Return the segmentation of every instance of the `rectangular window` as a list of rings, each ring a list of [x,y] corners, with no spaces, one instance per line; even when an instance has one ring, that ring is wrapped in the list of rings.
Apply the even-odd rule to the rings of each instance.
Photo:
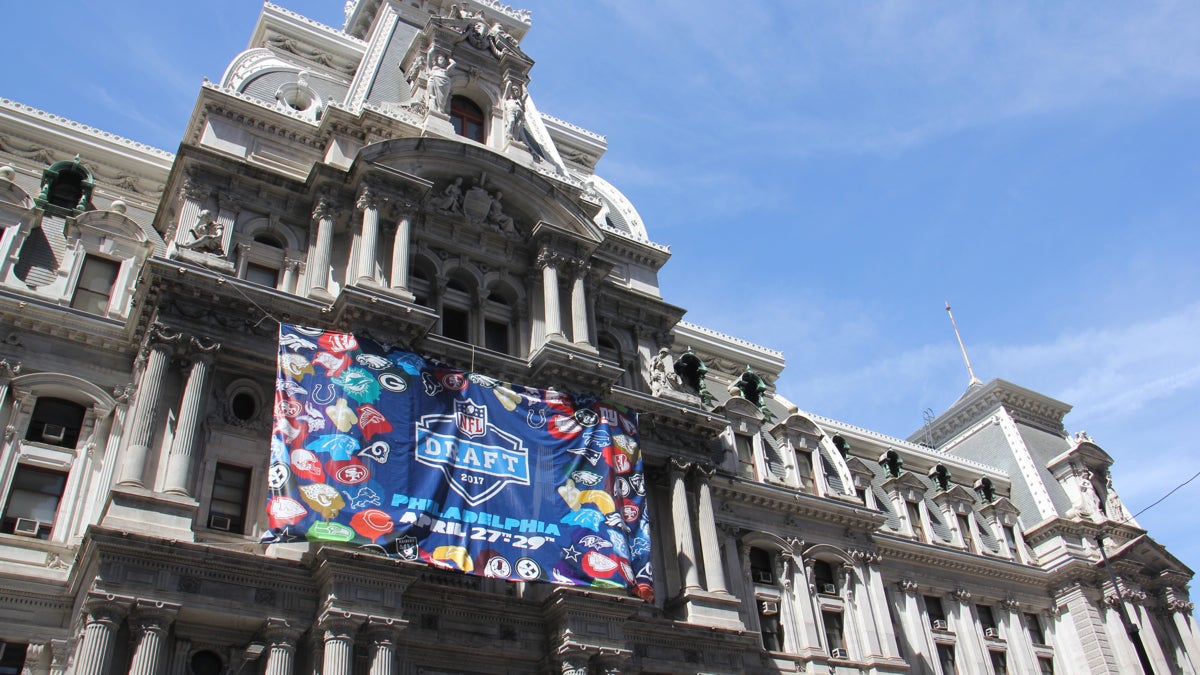
[[[753,437],[747,434],[735,433],[734,438],[739,464],[739,475],[746,478],[755,478],[756,474],[754,462]]]
[[[958,671],[956,666],[955,649],[954,645],[942,644],[937,644],[938,659],[941,666],[943,675],[957,675]]]
[[[932,596],[924,596],[927,613],[932,627],[937,630],[947,630],[946,616],[944,610],[940,597]]]
[[[958,514],[957,519],[961,537],[965,548],[969,551],[975,551],[973,536],[970,525],[969,515],[963,514]]]
[[[1038,663],[1040,675],[1054,675],[1053,659],[1049,657],[1038,657]]]
[[[469,313],[465,310],[456,307],[448,306],[443,306],[442,317],[442,335],[448,338],[464,342],[469,342]]]
[[[812,465],[812,452],[806,448],[798,447],[795,452],[797,473],[802,490],[809,493],[815,493]]]
[[[844,654],[846,647],[844,637],[842,613],[823,610],[822,615],[823,625],[829,649],[831,654],[836,650],[841,650]]]
[[[84,406],[74,402],[62,399],[43,397],[37,399],[26,431],[25,440],[33,442],[67,448],[73,448],[77,445],[87,410]]]
[[[912,529],[913,536],[920,541],[925,541],[925,537],[923,523],[920,512],[919,504],[914,501],[906,501],[909,521]]]
[[[487,319],[484,326],[485,338],[485,347],[490,350],[502,353],[508,354],[510,349],[509,342],[509,326],[507,323],[491,319]]]
[[[1036,614],[1030,613],[1024,613],[1026,626],[1031,642],[1036,645],[1046,645],[1045,637],[1040,620]]]
[[[120,268],[120,263],[90,255],[86,255],[71,304],[72,308],[78,309],[92,314],[105,315],[109,305],[113,288]]]
[[[218,463],[215,470],[208,522],[209,528],[241,534],[245,531],[249,492],[252,470],[248,468]]]
[[[245,279],[252,283],[273,288],[277,287],[279,270],[271,267],[250,262],[246,265]]]
[[[1008,675],[1006,652],[993,650],[989,652],[994,675]]]
[[[24,668],[27,645],[23,643],[4,642],[0,642],[0,675],[20,675]]]
[[[1019,560],[1020,558],[1015,533],[1014,527],[1010,525],[1004,525],[1002,528],[1006,544],[1013,558]]]
[[[19,463],[14,474],[0,526],[0,532],[48,539],[53,529],[68,473]]]
[[[980,626],[984,631],[985,637],[992,638],[998,638],[997,625],[993,608],[989,605],[977,605]]]

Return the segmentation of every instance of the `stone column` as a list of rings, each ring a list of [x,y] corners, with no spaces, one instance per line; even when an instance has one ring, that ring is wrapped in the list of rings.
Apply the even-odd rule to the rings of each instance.
[[[86,619],[84,632],[75,663],[75,672],[79,675],[108,675],[109,665],[113,650],[115,637],[126,612],[126,608],[122,604],[106,599],[92,599],[85,606]]]
[[[585,288],[586,277],[590,269],[590,265],[581,261],[574,269],[571,298],[572,341],[577,344],[590,344],[588,325],[588,315]]]
[[[309,295],[324,300],[332,299],[332,294],[329,289],[330,264],[332,245],[332,233],[334,225],[334,207],[332,201],[326,197],[322,197],[313,213],[313,219],[317,221],[317,230],[316,239],[310,250],[309,263],[307,267],[308,275]]]
[[[368,188],[364,188],[356,205],[363,212],[362,219],[358,261],[354,266],[357,272],[357,284],[376,284],[375,272],[377,261],[378,217],[378,199]]]
[[[716,593],[728,593],[721,557],[711,493],[710,480],[716,469],[697,467],[698,519],[700,540],[707,590]]]
[[[323,633],[324,655],[322,671],[322,675],[353,675],[354,637],[358,622],[353,620],[351,614],[328,613],[321,620],[319,625]]]
[[[193,453],[197,434],[200,429],[208,378],[219,343],[203,340],[193,337],[190,342],[193,349],[191,369],[186,384],[173,443],[169,454],[164,488],[165,492],[191,496],[190,492],[193,474]]]
[[[407,286],[409,274],[409,244],[411,228],[411,213],[406,210],[401,212],[400,216],[397,222],[393,241],[389,285],[392,290],[407,290]]]
[[[561,671],[562,675],[589,675],[589,662],[590,656],[587,652],[580,650],[571,650],[563,652],[558,655],[558,659],[561,665]]]
[[[684,590],[697,589],[701,588],[695,553],[693,533],[687,500],[687,491],[685,478],[689,465],[672,458],[670,468],[672,520],[676,542],[677,560]]]
[[[66,640],[50,640],[49,647],[52,652],[49,663],[49,675],[64,675],[68,670],[72,653],[72,644]]]
[[[235,264],[235,271],[234,276],[240,279],[245,279],[249,261],[249,255],[252,249],[251,243],[241,243],[236,246],[237,254],[237,258]]]
[[[157,675],[163,658],[165,640],[171,624],[178,610],[178,605],[168,605],[164,603],[148,603],[140,601],[135,605],[131,620],[133,630],[134,650],[128,675]]]
[[[934,672],[927,665],[936,662],[937,654],[929,637],[928,624],[928,617],[924,615],[920,608],[918,596],[919,585],[909,579],[901,579],[897,584],[897,590],[889,592],[901,618],[900,623],[901,634],[897,636],[905,640],[905,656],[907,661],[918,668],[913,672],[924,674]]]
[[[368,620],[368,624],[366,628],[366,636],[370,643],[369,668],[368,675],[391,675],[395,672],[396,650],[399,633],[402,627],[391,619],[383,619],[373,618]]]
[[[542,271],[542,278],[544,305],[544,315],[545,333],[547,338],[555,336],[562,337],[558,280],[558,272],[559,258],[558,254],[544,248],[539,254],[537,262]]]
[[[957,637],[956,645],[959,661],[965,663],[983,663],[991,658],[985,653],[986,649],[982,643],[981,632],[976,628],[971,605],[971,593],[964,589],[959,588],[945,597],[950,600],[948,610],[950,625],[955,632]]]
[[[264,675],[293,675],[296,644],[301,631],[293,627],[284,620],[272,618],[268,619],[264,634],[267,645],[267,651],[264,669]]]
[[[119,483],[145,486],[144,473],[158,411],[158,405],[171,352],[183,335],[178,332],[172,332],[157,323],[150,327],[142,353],[145,363],[138,383],[135,404],[130,415],[130,429],[125,457],[121,467]]]
[[[999,605],[1001,611],[996,612],[997,623],[1008,646],[1007,655],[1009,671],[1015,673],[1038,673],[1038,667],[1034,655],[1032,643],[1027,632],[1021,624],[1020,615],[1020,603],[1014,598],[1009,597],[1002,601]]]
[[[1170,599],[1166,604],[1166,610],[1169,614],[1183,648],[1182,659],[1194,669],[1200,673],[1200,644],[1196,639],[1193,616],[1194,604],[1189,601]]]
[[[288,293],[295,293],[297,289],[297,280],[300,261],[284,257],[283,265],[282,290]]]

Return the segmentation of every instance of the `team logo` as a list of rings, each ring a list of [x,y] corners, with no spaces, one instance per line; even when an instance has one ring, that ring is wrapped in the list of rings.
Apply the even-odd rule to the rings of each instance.
[[[528,557],[523,557],[516,560],[515,569],[518,577],[524,580],[531,581],[537,580],[541,578],[542,572],[541,568],[536,561]]]
[[[512,567],[510,562],[502,556],[497,555],[488,559],[484,567],[484,575],[493,578],[508,578],[512,572]]]
[[[478,506],[498,494],[509,484],[530,486],[530,472],[528,450],[519,438],[489,423],[484,408],[469,400],[465,402],[456,402],[454,415],[432,414],[422,416],[416,424],[416,462],[441,470],[447,479],[449,486],[472,506]]]
[[[476,438],[485,435],[487,424],[487,408],[476,404],[471,398],[464,401],[456,400],[454,404],[456,425],[459,431],[468,438]]]
[[[338,468],[334,473],[334,477],[338,482],[348,485],[355,485],[365,482],[369,479],[370,475],[363,465],[358,463],[354,463]]]
[[[395,554],[399,559],[407,561],[416,561],[419,557],[419,550],[417,538],[409,535],[398,537],[394,542]]]

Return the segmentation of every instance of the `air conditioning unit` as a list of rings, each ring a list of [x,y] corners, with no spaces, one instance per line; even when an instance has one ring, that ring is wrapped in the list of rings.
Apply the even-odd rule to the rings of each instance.
[[[821,593],[829,595],[837,595],[837,588],[835,584],[830,583],[826,583],[821,586]]]
[[[753,574],[754,580],[755,582],[769,584],[773,583],[773,575],[770,571],[760,570],[755,570]]]
[[[65,436],[66,430],[64,426],[60,425],[47,423],[43,425],[42,438],[44,442],[57,444],[62,442]]]
[[[769,616],[778,614],[779,610],[778,603],[774,602],[765,601],[761,603],[761,614]]]
[[[844,660],[848,659],[848,653],[846,649],[842,648],[836,648],[831,651],[831,658]]]
[[[984,629],[984,633],[985,637],[995,639],[999,637],[997,629],[993,627]]]
[[[210,514],[209,523],[208,525],[210,529],[225,531],[227,532],[231,530],[232,526],[232,521],[230,517],[214,514]]]
[[[948,626],[946,620],[942,619],[937,619],[932,621],[932,629],[939,631],[948,631]]]
[[[41,523],[38,520],[22,518],[17,518],[13,533],[17,535],[33,537],[38,536]]]

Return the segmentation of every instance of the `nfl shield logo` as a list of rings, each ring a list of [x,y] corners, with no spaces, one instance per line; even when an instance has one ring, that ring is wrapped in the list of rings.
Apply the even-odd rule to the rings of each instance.
[[[466,401],[454,401],[456,427],[466,438],[473,438],[481,436],[485,433],[487,426],[487,409],[468,398]]]

